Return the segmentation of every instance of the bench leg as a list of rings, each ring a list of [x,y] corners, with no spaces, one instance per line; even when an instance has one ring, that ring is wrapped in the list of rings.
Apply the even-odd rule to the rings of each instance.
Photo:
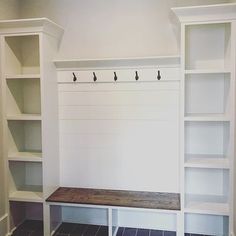
[[[113,224],[112,213],[112,209],[110,208],[108,208],[108,236],[113,236],[113,231],[112,233],[113,230],[113,226],[112,228]]]
[[[184,236],[184,214],[183,212],[179,212],[178,214],[177,212],[177,236]]]
[[[50,206],[45,203],[43,203],[44,217],[44,236],[51,236],[50,233]]]

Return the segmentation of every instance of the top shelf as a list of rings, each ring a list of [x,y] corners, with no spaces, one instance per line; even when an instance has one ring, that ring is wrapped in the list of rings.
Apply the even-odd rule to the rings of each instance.
[[[189,25],[185,27],[185,46],[184,50],[185,72],[193,74],[196,73],[229,73],[231,66],[232,38],[231,34],[232,29],[232,25],[229,23],[212,23],[208,24],[203,24]]]
[[[228,74],[232,72],[229,70],[213,69],[195,69],[191,70],[185,70],[185,74]]]

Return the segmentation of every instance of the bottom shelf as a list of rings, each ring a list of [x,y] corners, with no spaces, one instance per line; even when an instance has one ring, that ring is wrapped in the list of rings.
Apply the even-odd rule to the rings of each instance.
[[[199,235],[199,234],[204,235],[225,236],[229,236],[229,217],[227,216],[217,215],[199,214],[189,213],[185,213],[185,236],[196,235],[194,234]]]
[[[43,229],[43,221],[35,220],[26,220],[18,226],[17,227],[14,231],[13,230],[12,236],[44,236]]]
[[[43,204],[41,203],[24,202],[20,202],[10,201],[9,204],[10,208],[9,215],[9,220],[10,232],[11,232],[13,236],[43,236],[43,213]],[[31,231],[31,233],[29,234],[25,232],[27,231]]]

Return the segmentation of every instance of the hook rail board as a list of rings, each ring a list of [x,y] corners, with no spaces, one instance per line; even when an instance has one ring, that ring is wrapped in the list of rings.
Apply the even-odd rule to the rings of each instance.
[[[149,67],[157,66],[162,67],[179,67],[180,65],[180,57],[179,55],[176,55],[172,56],[166,56],[148,57],[126,58],[111,58],[95,59],[91,59],[69,60],[55,60],[54,63],[58,71],[59,70],[71,70],[82,69],[80,70],[97,69],[113,68],[120,69],[122,68]]]
[[[180,80],[180,68],[169,68],[165,67],[161,68],[156,65],[156,68],[144,69],[140,68],[128,69],[109,69],[97,70],[99,69],[92,70],[58,71],[58,83],[62,84],[65,83],[129,83],[152,82],[167,82],[176,81]]]

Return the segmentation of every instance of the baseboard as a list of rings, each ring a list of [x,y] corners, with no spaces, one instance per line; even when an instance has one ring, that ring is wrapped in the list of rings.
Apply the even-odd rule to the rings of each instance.
[[[50,236],[54,235],[57,230],[60,226],[62,222],[58,222],[58,224],[57,225],[51,233],[50,235],[52,235]]]
[[[0,235],[10,236],[10,235],[8,231],[7,222],[8,214],[3,215],[0,219]]]

